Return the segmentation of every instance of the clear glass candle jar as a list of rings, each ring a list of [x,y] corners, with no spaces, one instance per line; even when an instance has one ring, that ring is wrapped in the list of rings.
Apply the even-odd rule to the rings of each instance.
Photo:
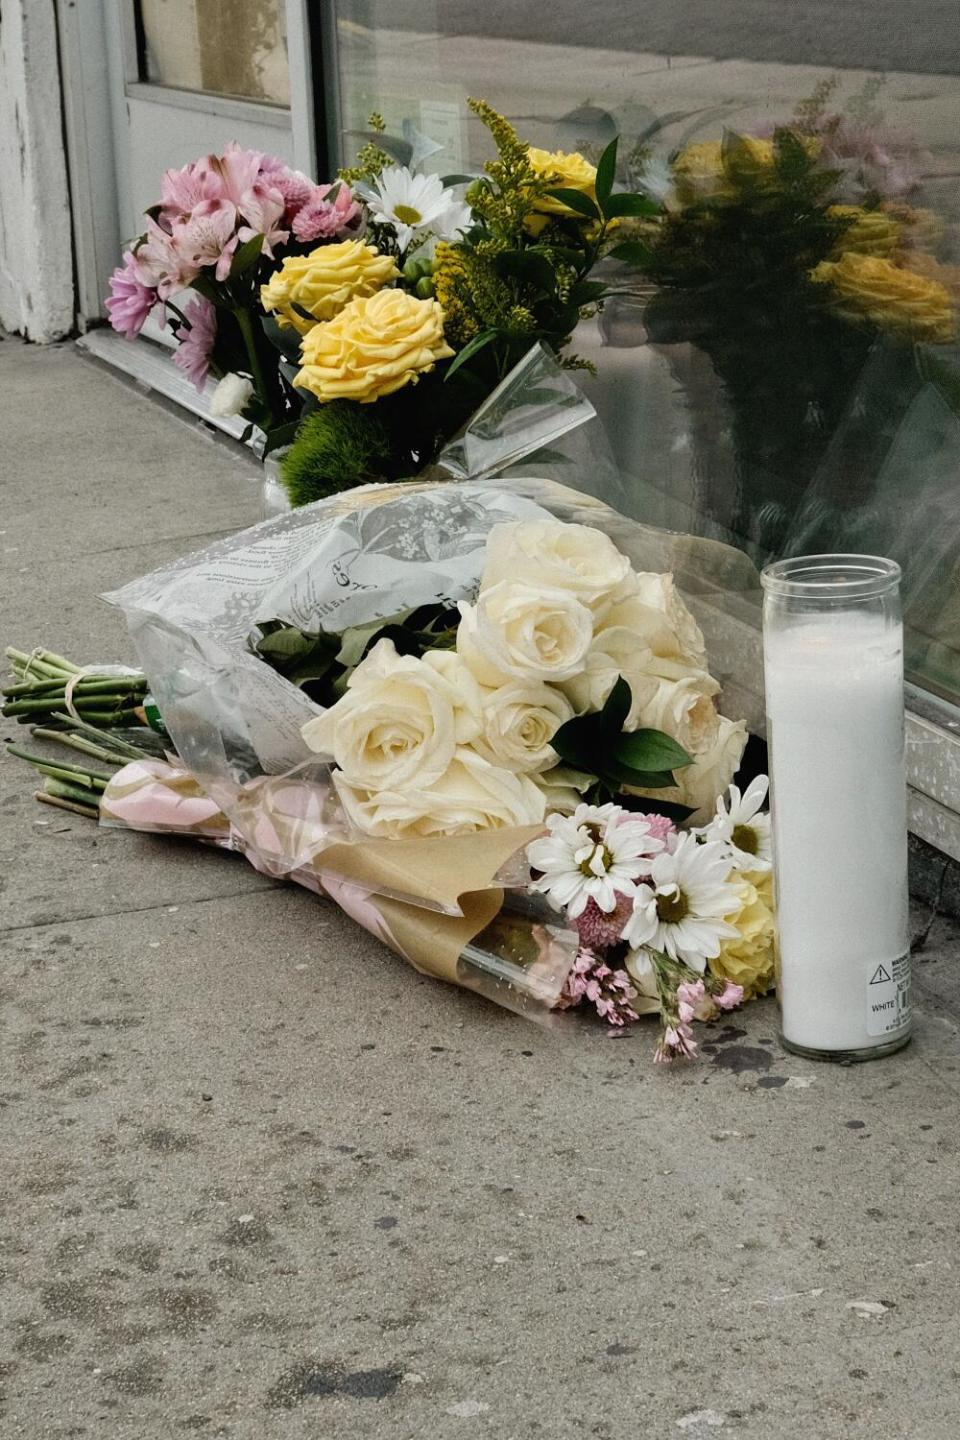
[[[862,1060],[890,1053],[908,1042],[911,1028],[902,623],[899,595],[900,568],[891,560],[861,555],[819,555],[778,561],[764,569],[764,656],[778,932],[778,985],[785,1047],[817,1059]]]

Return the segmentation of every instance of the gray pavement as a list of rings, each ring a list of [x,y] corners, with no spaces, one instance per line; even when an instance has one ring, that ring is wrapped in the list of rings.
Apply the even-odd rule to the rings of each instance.
[[[445,35],[471,35],[604,49],[795,64],[814,64],[836,69],[892,70],[935,74],[960,73],[960,29],[954,0],[858,0],[793,0],[779,5],[770,0],[638,0],[553,0],[549,8],[510,0],[347,0],[340,13],[363,24],[428,33],[435,30]]]
[[[350,1437],[528,1440],[736,1437],[740,1440],[954,1440],[960,1426],[957,1237],[960,1170],[960,933],[937,919],[916,967],[921,1010],[912,1047],[883,1063],[842,1070],[783,1055],[772,1001],[758,1003],[715,1032],[703,1063],[685,1070],[654,1070],[649,1024],[616,1041],[576,1019],[549,1033],[416,975],[324,903],[260,878],[239,859],[179,843],[109,832],[34,805],[27,771],[0,756],[0,1432],[6,1440],[77,1437],[141,1440],[192,1434],[250,1440]],[[5,440],[0,502],[0,609],[3,642],[56,644],[83,660],[133,658],[116,615],[94,599],[98,591],[256,516],[251,464],[65,348],[44,351],[0,343],[0,406]]]

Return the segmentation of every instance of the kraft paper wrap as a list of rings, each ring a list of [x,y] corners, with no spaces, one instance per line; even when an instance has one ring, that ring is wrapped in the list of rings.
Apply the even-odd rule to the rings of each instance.
[[[193,836],[197,840],[242,853],[259,871],[277,878],[288,878],[330,898],[420,972],[456,984],[460,955],[499,913],[505,894],[495,879],[512,857],[544,830],[542,826],[517,827],[464,836],[409,840],[343,840],[323,819],[325,796],[309,785],[286,777],[265,777],[244,787],[241,808],[265,843],[262,852],[244,838],[186,769],[161,761],[136,761],[120,770],[109,783],[101,800],[100,823],[143,831]],[[279,851],[310,857],[294,869],[270,861]]]

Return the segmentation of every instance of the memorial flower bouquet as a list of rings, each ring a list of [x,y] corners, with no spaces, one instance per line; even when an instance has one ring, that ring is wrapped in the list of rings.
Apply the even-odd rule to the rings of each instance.
[[[566,352],[579,319],[601,303],[609,287],[592,273],[606,255],[630,258],[633,243],[621,233],[624,218],[655,213],[657,206],[643,195],[616,191],[617,143],[609,145],[595,168],[581,156],[532,148],[487,103],[469,102],[495,141],[496,155],[482,175],[437,177],[422,168],[439,147],[419,134],[399,147],[377,115],[355,166],[319,186],[273,157],[233,146],[164,175],[159,202],[113,276],[107,307],[113,327],[133,339],[153,312],[179,342],[173,359],[201,390],[210,374],[221,380],[210,402],[214,414],[238,413],[265,434],[264,453],[293,444],[283,463],[283,480],[295,505],[373,479],[407,478],[423,470],[531,347],[542,344],[573,368],[584,363]]]
[[[117,592],[142,658],[145,680],[130,688],[163,727],[162,759],[142,732],[93,730],[58,701],[44,716],[47,730],[119,771],[24,753],[57,785],[48,799],[98,813],[103,823],[174,833],[242,852],[258,869],[323,893],[423,972],[481,991],[515,1010],[538,1016],[586,1001],[617,1031],[649,1010],[662,1016],[659,1060],[694,1054],[692,1025],[768,988],[772,974],[768,827],[759,811],[766,785],[726,793],[745,741],[745,726],[721,717],[702,633],[669,574],[641,569],[628,552],[648,543],[629,521],[548,481],[389,484],[322,501],[219,543]]]
[[[691,144],[674,157],[663,218],[651,230],[648,275],[658,287],[645,312],[650,338],[658,343],[688,342],[707,355],[723,388],[731,414],[732,484],[722,475],[709,477],[719,494],[717,518],[765,552],[781,548],[798,505],[839,431],[849,423],[857,395],[856,435],[847,446],[847,473],[836,477],[839,488],[860,491],[867,473],[876,469],[918,387],[930,373],[931,358],[956,338],[956,291],[951,270],[937,260],[938,225],[931,213],[914,207],[916,149],[881,126],[827,111],[828,90],[822,90],[769,135],[726,133],[722,140]],[[708,471],[723,457],[703,456]]]

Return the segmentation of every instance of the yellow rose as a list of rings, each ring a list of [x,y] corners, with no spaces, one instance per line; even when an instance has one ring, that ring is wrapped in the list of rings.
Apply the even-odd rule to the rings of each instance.
[[[773,176],[776,158],[774,140],[729,133],[722,140],[699,142],[687,146],[672,162],[675,197],[683,206],[707,198],[733,195],[737,184],[762,181]],[[817,153],[820,143],[811,137],[795,137],[800,139],[811,156]]]
[[[722,941],[719,956],[708,961],[712,975],[743,987],[745,998],[752,998],[766,992],[774,982],[774,949],[775,931],[772,907],[768,900],[770,883],[761,887],[761,876],[741,873],[732,877],[737,883],[739,907],[724,918],[738,929],[738,935]]]
[[[550,182],[553,188],[577,190],[596,203],[596,169],[578,152],[550,152],[534,147],[528,147],[528,159],[537,176]],[[548,223],[545,217],[582,218],[561,201],[545,196],[538,199],[536,207],[537,214],[528,218],[527,228],[536,234]]]
[[[317,322],[329,321],[355,298],[372,296],[400,274],[394,259],[359,240],[348,241],[322,246],[305,256],[291,256],[261,289],[261,303],[266,311],[275,312],[281,327],[292,326],[305,336]],[[298,313],[295,306],[313,316],[311,321]]]
[[[402,290],[389,289],[367,298],[355,298],[327,323],[315,325],[305,336],[301,345],[302,366],[293,383],[315,394],[323,403],[341,397],[369,404],[419,380],[421,375],[432,370],[438,360],[450,358],[455,352],[446,344],[443,331],[443,313],[437,301],[418,298]]]
[[[833,249],[834,258],[839,258],[846,252],[889,258],[901,243],[901,227],[895,218],[881,210],[868,210],[858,206],[844,205],[830,206],[827,212],[829,218],[835,220],[845,220],[849,222]]]
[[[848,252],[838,261],[823,261],[810,273],[814,283],[830,285],[840,311],[855,319],[866,319],[879,327],[913,340],[944,344],[953,340],[956,330],[955,312],[950,294],[944,286],[913,271],[899,268],[886,259]]]

